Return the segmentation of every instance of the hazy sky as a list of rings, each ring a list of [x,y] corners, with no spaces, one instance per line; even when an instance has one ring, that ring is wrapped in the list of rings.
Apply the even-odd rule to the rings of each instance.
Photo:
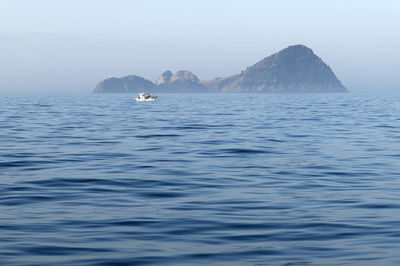
[[[0,0],[0,92],[48,91],[61,92],[90,92],[99,81],[111,75],[116,76],[135,74],[154,81],[160,73],[168,69],[174,72],[183,69],[191,69],[201,80],[234,74],[275,52],[293,44],[306,44],[331,67],[337,76],[350,91],[400,91],[400,0],[338,0],[332,1],[308,0],[135,0]]]

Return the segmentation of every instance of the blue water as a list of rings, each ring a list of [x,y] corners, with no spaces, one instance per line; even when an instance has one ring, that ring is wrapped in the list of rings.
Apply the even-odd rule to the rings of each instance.
[[[253,265],[399,265],[400,259],[400,95],[341,94],[303,95],[239,94],[164,94],[154,103],[137,103],[133,99],[136,95],[107,95],[84,94],[78,95],[0,96],[0,265],[9,265]]]

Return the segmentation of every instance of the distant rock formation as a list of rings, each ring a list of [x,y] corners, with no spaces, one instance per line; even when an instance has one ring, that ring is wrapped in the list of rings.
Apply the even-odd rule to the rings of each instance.
[[[167,70],[168,71],[163,72],[159,78],[157,80],[155,84],[157,85],[155,86],[169,86],[171,82],[171,78],[173,75],[171,71]]]
[[[164,92],[251,92],[285,93],[322,92],[347,92],[347,90],[337,78],[329,66],[322,61],[319,57],[315,55],[311,49],[303,45],[294,45],[289,47],[262,60],[238,74],[224,78],[222,77],[207,81],[201,81],[190,71],[179,71],[174,74],[170,71],[164,71],[154,84],[143,78],[133,75],[121,78],[112,78],[104,80],[97,85],[94,92],[137,92],[141,91]]]
[[[156,86],[150,81],[143,78],[139,76],[134,75],[130,75],[120,78],[116,78],[114,77],[106,79],[98,83],[93,92],[98,93],[138,93],[142,91],[153,91]]]
[[[169,71],[163,72],[156,82],[156,86],[158,87],[158,91],[163,92],[173,92],[177,93],[184,92],[207,92],[207,87],[199,82],[199,80],[191,71],[185,70],[187,71],[177,71],[174,75]]]
[[[324,63],[319,57],[314,54],[312,50],[303,45],[294,45],[289,47],[262,60],[238,74],[228,77],[202,82],[208,87],[214,91],[223,92],[347,92],[346,89],[336,77],[329,66]]]

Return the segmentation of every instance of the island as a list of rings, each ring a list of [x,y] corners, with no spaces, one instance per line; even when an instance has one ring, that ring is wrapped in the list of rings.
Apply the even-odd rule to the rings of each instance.
[[[139,76],[131,75],[119,78],[112,77],[104,80],[98,83],[93,92],[98,93],[138,93],[143,91],[147,92],[164,93],[195,93],[218,92],[224,93],[231,92],[290,93],[326,93],[349,92],[337,78],[329,66],[309,48],[303,45],[293,45],[267,57],[242,71],[238,74],[226,77],[222,77],[207,81],[200,81],[191,71],[187,70],[179,71],[174,74],[169,70],[162,73],[161,75],[154,83]]]

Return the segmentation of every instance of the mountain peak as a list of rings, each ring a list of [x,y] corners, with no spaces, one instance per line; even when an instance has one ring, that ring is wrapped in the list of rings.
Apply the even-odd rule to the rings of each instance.
[[[307,51],[312,51],[312,49],[302,44],[295,44],[297,45],[293,45],[289,46],[286,48],[280,51],[291,50],[295,50],[302,51],[300,50]]]
[[[299,44],[288,47],[258,62],[244,71],[240,74],[228,84],[224,84],[226,91],[235,90],[252,92],[347,92],[346,89],[336,77],[329,66],[322,61],[311,49],[303,45]]]
[[[282,56],[300,56],[302,55],[315,56],[313,50],[304,45],[299,44],[297,45],[289,46],[286,48],[282,50],[275,54]]]

